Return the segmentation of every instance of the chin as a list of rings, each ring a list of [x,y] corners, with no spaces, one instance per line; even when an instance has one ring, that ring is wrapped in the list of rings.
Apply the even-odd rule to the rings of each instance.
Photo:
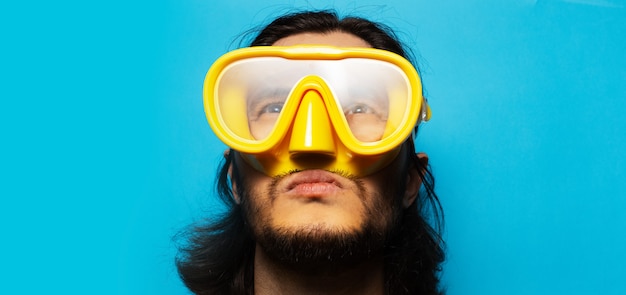
[[[321,238],[319,239],[338,236],[347,236],[358,233],[363,230],[358,226],[348,226],[340,224],[325,222],[302,223],[294,222],[287,226],[275,227],[273,231],[284,234],[293,235],[305,235],[313,239]]]
[[[348,233],[363,230],[363,220],[357,218],[337,217],[337,215],[329,214],[326,213],[318,214],[310,212],[304,212],[300,214],[295,214],[290,218],[286,218],[274,219],[273,226],[275,228],[279,228],[286,231],[292,232],[315,232]]]
[[[339,263],[350,265],[381,254],[384,247],[385,232],[374,230],[367,223],[357,228],[353,228],[331,224],[324,222],[318,222],[310,224],[294,225],[282,227],[267,226],[260,232],[255,233],[258,244],[267,255],[284,264],[296,267],[309,267],[316,268]]]

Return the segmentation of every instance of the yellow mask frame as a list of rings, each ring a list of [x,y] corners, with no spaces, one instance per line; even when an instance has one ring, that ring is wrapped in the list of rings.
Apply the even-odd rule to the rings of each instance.
[[[242,153],[245,160],[256,169],[270,176],[280,175],[294,170],[319,169],[344,172],[357,176],[368,175],[386,166],[397,154],[400,144],[406,140],[419,122],[430,120],[430,109],[422,95],[421,81],[417,72],[410,62],[398,55],[387,51],[370,48],[346,48],[340,47],[299,45],[286,47],[274,46],[252,47],[232,51],[219,58],[210,68],[205,78],[203,93],[205,111],[209,124],[220,140],[233,149]],[[400,95],[399,103],[389,104],[389,123],[380,139],[371,141],[360,140],[352,132],[343,113],[332,87],[323,75],[309,74],[303,76],[293,85],[275,124],[267,135],[257,140],[251,133],[251,124],[245,111],[249,107],[246,102],[250,91],[244,84],[263,74],[238,65],[259,60],[265,63],[264,59],[277,58],[287,62],[296,61],[335,61],[354,60],[358,63],[373,61],[392,67],[403,74],[402,83],[406,84],[406,94]],[[229,72],[237,72],[236,78],[226,78]],[[263,68],[272,68],[274,61],[269,61]],[[246,77],[246,71],[253,72]],[[314,155],[309,158],[302,155]]]

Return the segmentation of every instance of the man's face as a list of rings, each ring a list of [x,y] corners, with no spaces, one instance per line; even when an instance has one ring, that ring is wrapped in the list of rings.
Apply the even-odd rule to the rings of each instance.
[[[317,169],[297,171],[275,177],[270,177],[255,170],[244,161],[240,154],[236,153],[232,168],[235,172],[234,184],[236,193],[242,204],[246,217],[254,236],[261,247],[270,254],[285,261],[313,262],[317,260],[345,260],[351,257],[375,255],[380,252],[386,238],[393,227],[407,198],[413,201],[404,188],[409,174],[407,167],[407,148],[405,143],[403,149],[392,163],[378,172],[358,179],[341,171],[328,171]],[[351,34],[335,32],[326,34],[307,33],[290,36],[279,40],[274,45],[288,46],[302,44],[313,44],[352,47],[371,47],[365,41]],[[311,152],[298,157],[309,157],[313,160],[321,156]]]

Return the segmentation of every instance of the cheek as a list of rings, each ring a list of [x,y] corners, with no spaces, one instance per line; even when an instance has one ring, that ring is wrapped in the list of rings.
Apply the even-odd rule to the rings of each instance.
[[[267,224],[272,222],[271,203],[270,199],[265,197],[265,194],[259,193],[258,189],[253,189],[249,186],[243,196],[243,200],[241,204],[243,217],[247,222],[249,227],[257,238],[263,231]]]
[[[236,182],[233,188],[238,188],[238,195],[240,196],[241,204],[243,211],[244,217],[249,223],[251,227],[256,228],[266,223],[270,215],[268,211],[271,209],[271,199],[268,192],[271,185],[272,179],[258,172],[245,164],[240,164],[235,166],[238,172]],[[238,163],[242,163],[240,157]]]
[[[393,195],[383,191],[379,193],[373,194],[371,202],[367,202],[366,212],[367,218],[374,228],[384,232],[388,228],[392,225],[398,213],[398,206]]]
[[[370,194],[371,199],[367,203],[367,212],[370,216],[371,221],[376,227],[381,229],[391,226],[400,215],[403,208],[402,203],[405,187],[405,174],[401,168],[397,165],[397,159],[392,164],[378,173],[362,180],[363,186],[369,192],[373,192]]]

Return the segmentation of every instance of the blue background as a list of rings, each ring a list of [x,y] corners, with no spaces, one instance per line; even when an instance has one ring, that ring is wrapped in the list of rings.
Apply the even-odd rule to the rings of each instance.
[[[621,0],[493,0],[279,1],[267,0],[191,1],[29,1],[0,4],[0,98],[1,147],[0,221],[1,227],[0,294],[187,294],[178,279],[172,262],[176,251],[171,238],[185,226],[220,209],[213,196],[213,177],[224,146],[215,138],[205,120],[200,99],[203,76],[215,58],[237,46],[237,35],[294,8],[336,8],[342,15],[355,14],[390,24],[418,54],[425,86],[434,114],[420,134],[418,149],[429,153],[446,216],[447,259],[443,280],[449,294],[626,294],[626,217],[626,156],[626,116],[626,3]]]

